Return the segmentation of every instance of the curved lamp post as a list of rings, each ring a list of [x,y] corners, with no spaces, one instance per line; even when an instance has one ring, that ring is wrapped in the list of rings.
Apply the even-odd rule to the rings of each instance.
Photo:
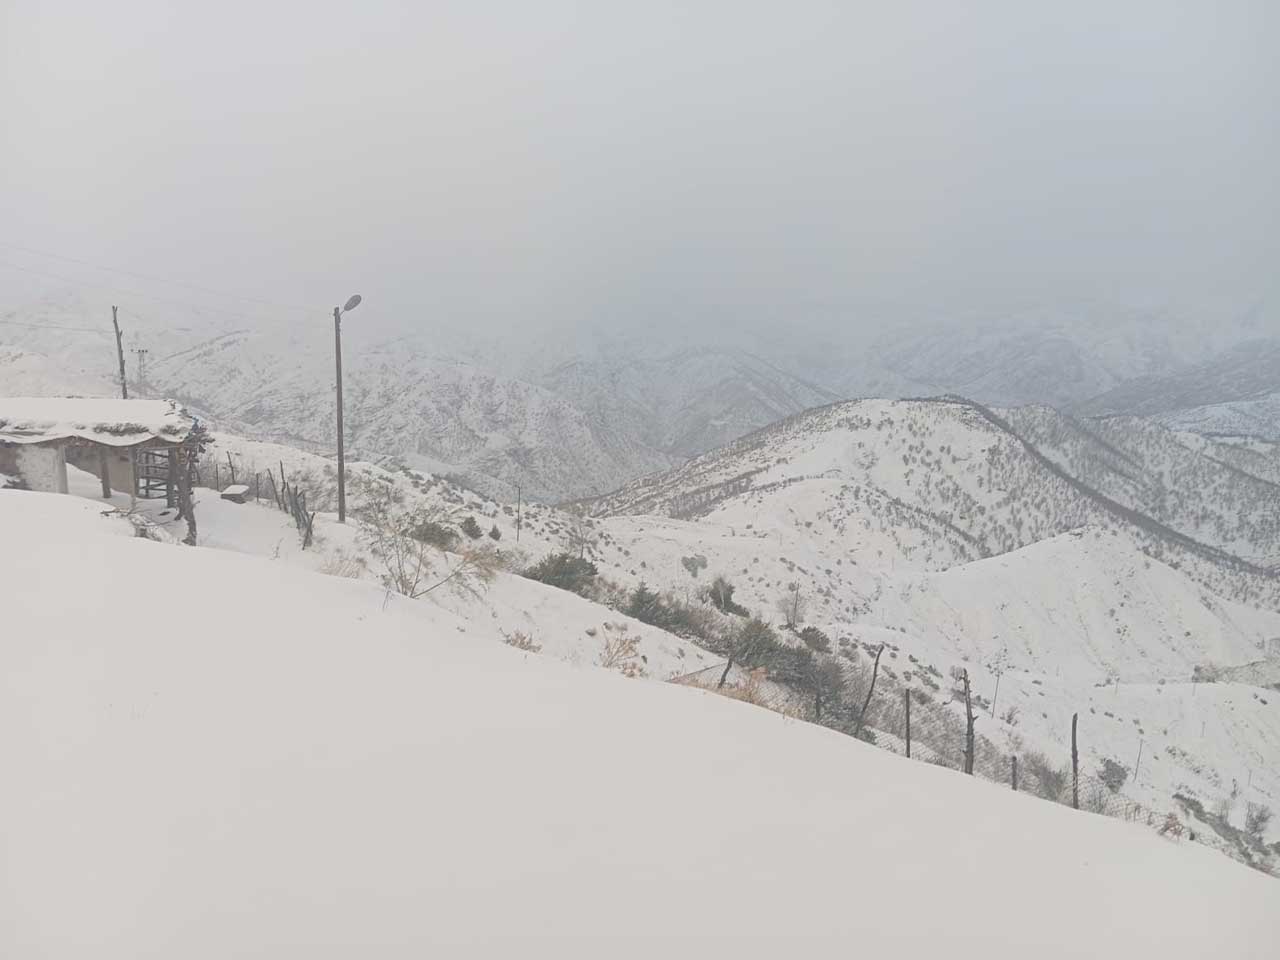
[[[341,309],[335,306],[333,310],[335,343],[336,385],[337,446],[338,494],[338,523],[345,523],[346,504],[345,499],[345,471],[343,415],[341,332],[340,320],[343,314],[355,309],[360,303],[362,298],[358,294],[350,297]]]

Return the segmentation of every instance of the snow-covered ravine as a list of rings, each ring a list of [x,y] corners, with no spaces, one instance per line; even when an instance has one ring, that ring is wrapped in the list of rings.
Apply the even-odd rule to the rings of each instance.
[[[507,648],[497,635],[432,604],[389,599],[376,586],[229,551],[148,542],[88,499],[8,491],[0,493],[0,583],[5,584],[0,662],[0,749],[6,773],[0,808],[0,956],[66,958],[448,956],[765,956],[815,949],[907,957],[1143,956],[1270,958],[1280,935],[1280,884],[1200,846],[1160,837],[1140,826],[1080,813],[877,750],[853,739],[693,689],[635,681]]]

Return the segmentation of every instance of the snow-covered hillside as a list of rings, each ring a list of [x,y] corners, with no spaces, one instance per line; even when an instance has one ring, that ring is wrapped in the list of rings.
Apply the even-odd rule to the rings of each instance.
[[[1219,402],[1156,415],[1151,418],[1174,429],[1193,431],[1207,436],[1225,438],[1257,438],[1273,442],[1280,442],[1280,390],[1248,399]]]
[[[344,391],[349,450],[370,459],[393,457],[429,472],[457,475],[470,486],[514,500],[518,484],[526,496],[549,501],[607,491],[639,475],[670,467],[685,457],[836,396],[732,345],[640,356],[538,360],[524,358],[524,345],[481,336],[389,333],[385,327],[366,328],[355,313],[344,325]],[[171,302],[121,314],[130,378],[135,395],[175,396],[223,428],[320,452],[334,449],[332,321],[323,310],[287,319],[257,306],[209,312]],[[62,295],[0,314],[0,395],[112,393],[117,376],[109,309],[92,298]],[[139,367],[138,348],[146,348],[145,369]]]
[[[56,957],[276,957],[469,955],[592,956],[775,956],[802,948],[915,956],[1005,957],[1097,955],[1270,957],[1279,934],[1280,886],[1205,849],[1137,825],[1081,814],[923,764],[907,763],[855,740],[702,692],[575,668],[505,647],[499,636],[432,604],[389,599],[376,587],[224,551],[145,542],[94,504],[73,497],[0,493],[0,577],[8,597],[0,656],[0,750],[6,758],[6,789],[0,793],[1,954]],[[1064,929],[1063,903],[1080,930]]]
[[[1121,413],[1158,418],[1172,425],[1209,434],[1253,435],[1276,439],[1276,395],[1280,390],[1280,348],[1273,327],[1265,331],[1266,338],[1241,343],[1217,355],[1212,351],[1202,354],[1198,362],[1188,368],[1155,376],[1140,377],[1112,388],[1078,405],[1081,412],[1093,415]]]

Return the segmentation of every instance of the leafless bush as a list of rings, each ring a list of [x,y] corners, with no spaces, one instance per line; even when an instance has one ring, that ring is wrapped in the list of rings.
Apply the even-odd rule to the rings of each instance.
[[[537,653],[542,650],[542,645],[534,642],[530,636],[522,631],[517,630],[510,633],[504,631],[502,635],[505,643],[515,648],[526,652]]]
[[[1042,798],[1056,802],[1062,802],[1067,791],[1070,775],[1066,767],[1056,768],[1043,753],[1027,751],[1020,757],[1020,765],[1024,789]]]
[[[469,545],[457,553],[449,553],[415,534],[426,526],[438,522],[444,511],[427,507],[408,509],[399,506],[390,496],[370,502],[360,510],[358,517],[360,542],[369,550],[381,580],[388,590],[415,600],[445,585],[464,593],[478,596],[492,580],[500,557],[490,545]]]
[[[802,593],[799,582],[789,582],[786,591],[778,598],[776,605],[779,612],[783,616],[784,626],[788,629],[795,630],[804,622],[808,608],[808,602]]]
[[[617,669],[627,677],[638,677],[644,675],[639,648],[640,638],[636,635],[626,633],[624,624],[604,623],[605,635],[603,648],[598,663],[606,669]]]
[[[1273,817],[1273,811],[1265,805],[1253,802],[1249,802],[1246,807],[1245,824],[1246,832],[1260,839],[1268,828]]]

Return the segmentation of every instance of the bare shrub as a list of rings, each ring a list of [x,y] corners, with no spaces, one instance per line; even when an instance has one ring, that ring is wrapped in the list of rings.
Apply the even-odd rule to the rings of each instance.
[[[643,676],[644,672],[639,651],[640,637],[633,634],[627,634],[625,625],[620,623],[604,623],[605,635],[603,648],[598,661],[599,665],[607,669],[618,669],[624,676],[633,677]]]
[[[788,583],[786,591],[779,597],[776,603],[777,609],[783,618],[785,629],[796,630],[806,617],[808,608],[807,598],[802,594],[800,584],[795,581]]]
[[[381,581],[388,590],[415,600],[445,585],[477,597],[492,580],[500,559],[491,546],[466,546],[457,554],[445,551],[416,535],[425,525],[438,525],[441,511],[429,507],[403,508],[390,496],[369,502],[358,512],[359,540],[369,551]]]
[[[1024,789],[1042,798],[1056,802],[1062,802],[1070,780],[1069,770],[1065,767],[1059,768],[1054,766],[1044,754],[1033,751],[1026,751],[1020,759],[1020,764]]]
[[[1099,771],[1098,777],[1112,793],[1118,793],[1127,779],[1129,772],[1125,766],[1110,758],[1105,758]]]
[[[1249,802],[1246,807],[1245,824],[1245,830],[1260,840],[1270,824],[1273,817],[1273,811],[1265,805],[1253,802]]]
[[[502,635],[505,643],[510,646],[523,651],[533,653],[539,653],[542,649],[542,645],[534,642],[530,636],[522,631],[517,630],[510,633],[504,631]]]

